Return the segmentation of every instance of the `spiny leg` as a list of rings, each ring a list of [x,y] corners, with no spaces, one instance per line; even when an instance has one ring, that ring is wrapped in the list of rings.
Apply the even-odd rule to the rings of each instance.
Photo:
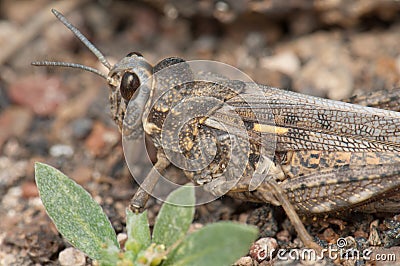
[[[276,198],[278,200],[285,211],[288,217],[298,234],[298,235],[306,247],[312,248],[321,254],[323,248],[316,243],[311,236],[307,231],[304,226],[304,225],[286,195],[278,184],[273,180],[269,180],[266,184],[266,186],[270,187],[271,191]]]
[[[163,152],[158,151],[157,156],[157,161],[153,168],[150,171],[143,182],[139,187],[137,191],[133,197],[130,202],[130,209],[135,213],[143,211],[144,207],[146,204],[154,188],[158,182],[160,176],[170,164],[169,160],[168,160]]]

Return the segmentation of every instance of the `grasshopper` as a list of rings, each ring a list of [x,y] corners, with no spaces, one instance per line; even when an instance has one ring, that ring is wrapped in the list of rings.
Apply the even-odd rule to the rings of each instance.
[[[98,49],[56,10],[52,10],[55,16],[81,40],[97,57],[102,64],[110,70],[105,74],[96,69],[79,64],[53,61],[32,62],[38,66],[56,66],[77,68],[97,74],[106,80],[110,88],[111,113],[120,130],[133,139],[144,133],[150,138],[158,150],[157,162],[137,191],[131,202],[131,209],[139,210],[144,206],[152,190],[158,181],[157,171],[163,172],[171,162],[165,154],[169,149],[192,161],[203,162],[200,158],[212,143],[214,155],[205,167],[184,170],[185,175],[193,182],[216,196],[225,194],[245,201],[262,202],[282,206],[306,246],[319,250],[320,246],[315,243],[299,218],[299,214],[313,215],[348,210],[371,212],[399,212],[400,198],[397,193],[400,188],[400,116],[398,103],[399,93],[395,91],[387,92],[386,97],[379,94],[349,99],[348,103],[304,95],[257,84],[235,80],[206,81],[200,80],[181,84],[178,78],[187,77],[192,78],[193,72],[190,65],[180,58],[166,58],[153,67],[140,53],[130,53],[112,67]],[[204,109],[202,114],[180,124],[181,115],[198,109]],[[161,79],[151,79],[153,75],[174,66],[174,72]],[[173,109],[181,103],[191,101],[197,95],[189,109]],[[172,136],[179,124],[180,134]],[[168,119],[173,119],[169,127],[165,126]]]

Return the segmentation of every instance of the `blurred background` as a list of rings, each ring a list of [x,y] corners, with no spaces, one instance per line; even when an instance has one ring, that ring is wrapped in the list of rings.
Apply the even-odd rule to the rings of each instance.
[[[119,133],[110,116],[107,85],[97,76],[77,70],[31,66],[30,62],[44,59],[80,63],[105,70],[93,55],[50,12],[51,7],[58,9],[98,47],[113,64],[131,51],[139,51],[153,64],[168,56],[177,56],[188,60],[203,59],[217,60],[239,68],[259,83],[312,95],[334,99],[345,99],[356,94],[364,94],[371,91],[396,88],[399,84],[400,70],[400,1],[355,0],[306,0],[302,1],[256,0],[204,0],[90,1],[0,0],[0,218],[0,265],[58,264],[58,253],[68,246],[58,234],[41,205],[34,181],[34,161],[40,161],[53,165],[85,187],[103,207],[117,232],[123,231],[124,210],[136,187],[125,165]],[[224,199],[197,208],[196,221],[201,224],[218,220],[236,220],[259,224],[252,211],[260,205]],[[159,207],[155,200],[150,200],[150,219],[153,219]]]

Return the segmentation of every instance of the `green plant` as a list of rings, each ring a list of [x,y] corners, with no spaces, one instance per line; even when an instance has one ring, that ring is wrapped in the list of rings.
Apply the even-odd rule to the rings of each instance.
[[[180,188],[170,194],[167,199],[168,203],[164,203],[156,219],[152,235],[151,235],[146,212],[136,214],[126,210],[128,239],[122,249],[117,240],[116,235],[108,219],[100,207],[84,189],[55,168],[41,163],[35,163],[35,177],[41,199],[48,214],[55,224],[59,232],[74,246],[84,252],[93,259],[97,260],[99,265],[224,265],[230,265],[247,252],[249,247],[256,237],[258,232],[255,227],[231,222],[221,222],[207,225],[192,233],[187,233],[194,216],[195,195],[193,186],[188,185]],[[187,207],[179,206],[184,203]]]

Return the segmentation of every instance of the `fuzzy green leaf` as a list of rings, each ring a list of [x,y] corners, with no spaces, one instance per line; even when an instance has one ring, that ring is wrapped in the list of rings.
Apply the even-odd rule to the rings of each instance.
[[[151,239],[149,225],[147,215],[147,210],[142,213],[136,214],[128,209],[126,210],[127,222],[126,226],[127,228],[128,239],[126,244],[126,248],[132,249],[136,254],[142,249],[147,248],[151,243]]]
[[[35,177],[41,199],[45,207],[48,214],[55,224],[58,230],[72,245],[85,253],[93,259],[102,259],[102,249],[106,248],[107,243],[112,244],[119,248],[115,232],[110,222],[100,206],[93,200],[90,194],[79,185],[58,170],[48,165],[40,163],[35,163]]]
[[[213,224],[207,225],[195,232],[191,234],[175,249],[167,256],[167,259],[162,266],[170,265],[181,266],[192,265],[190,266],[203,265],[231,265],[238,259],[249,251],[250,246],[257,237],[258,231],[256,227],[247,225],[230,222],[221,222]]]
[[[167,248],[185,236],[191,223],[192,223],[194,215],[194,208],[195,200],[194,187],[191,185],[186,185],[174,191],[167,197],[166,201],[161,208],[155,222],[153,234],[153,242],[159,244],[164,244]]]
[[[117,247],[112,243],[109,242],[108,245],[106,249],[102,249],[100,250],[100,254],[101,260],[98,261],[99,265],[102,266],[112,266],[117,265],[119,259],[119,255],[120,251],[118,247]]]

